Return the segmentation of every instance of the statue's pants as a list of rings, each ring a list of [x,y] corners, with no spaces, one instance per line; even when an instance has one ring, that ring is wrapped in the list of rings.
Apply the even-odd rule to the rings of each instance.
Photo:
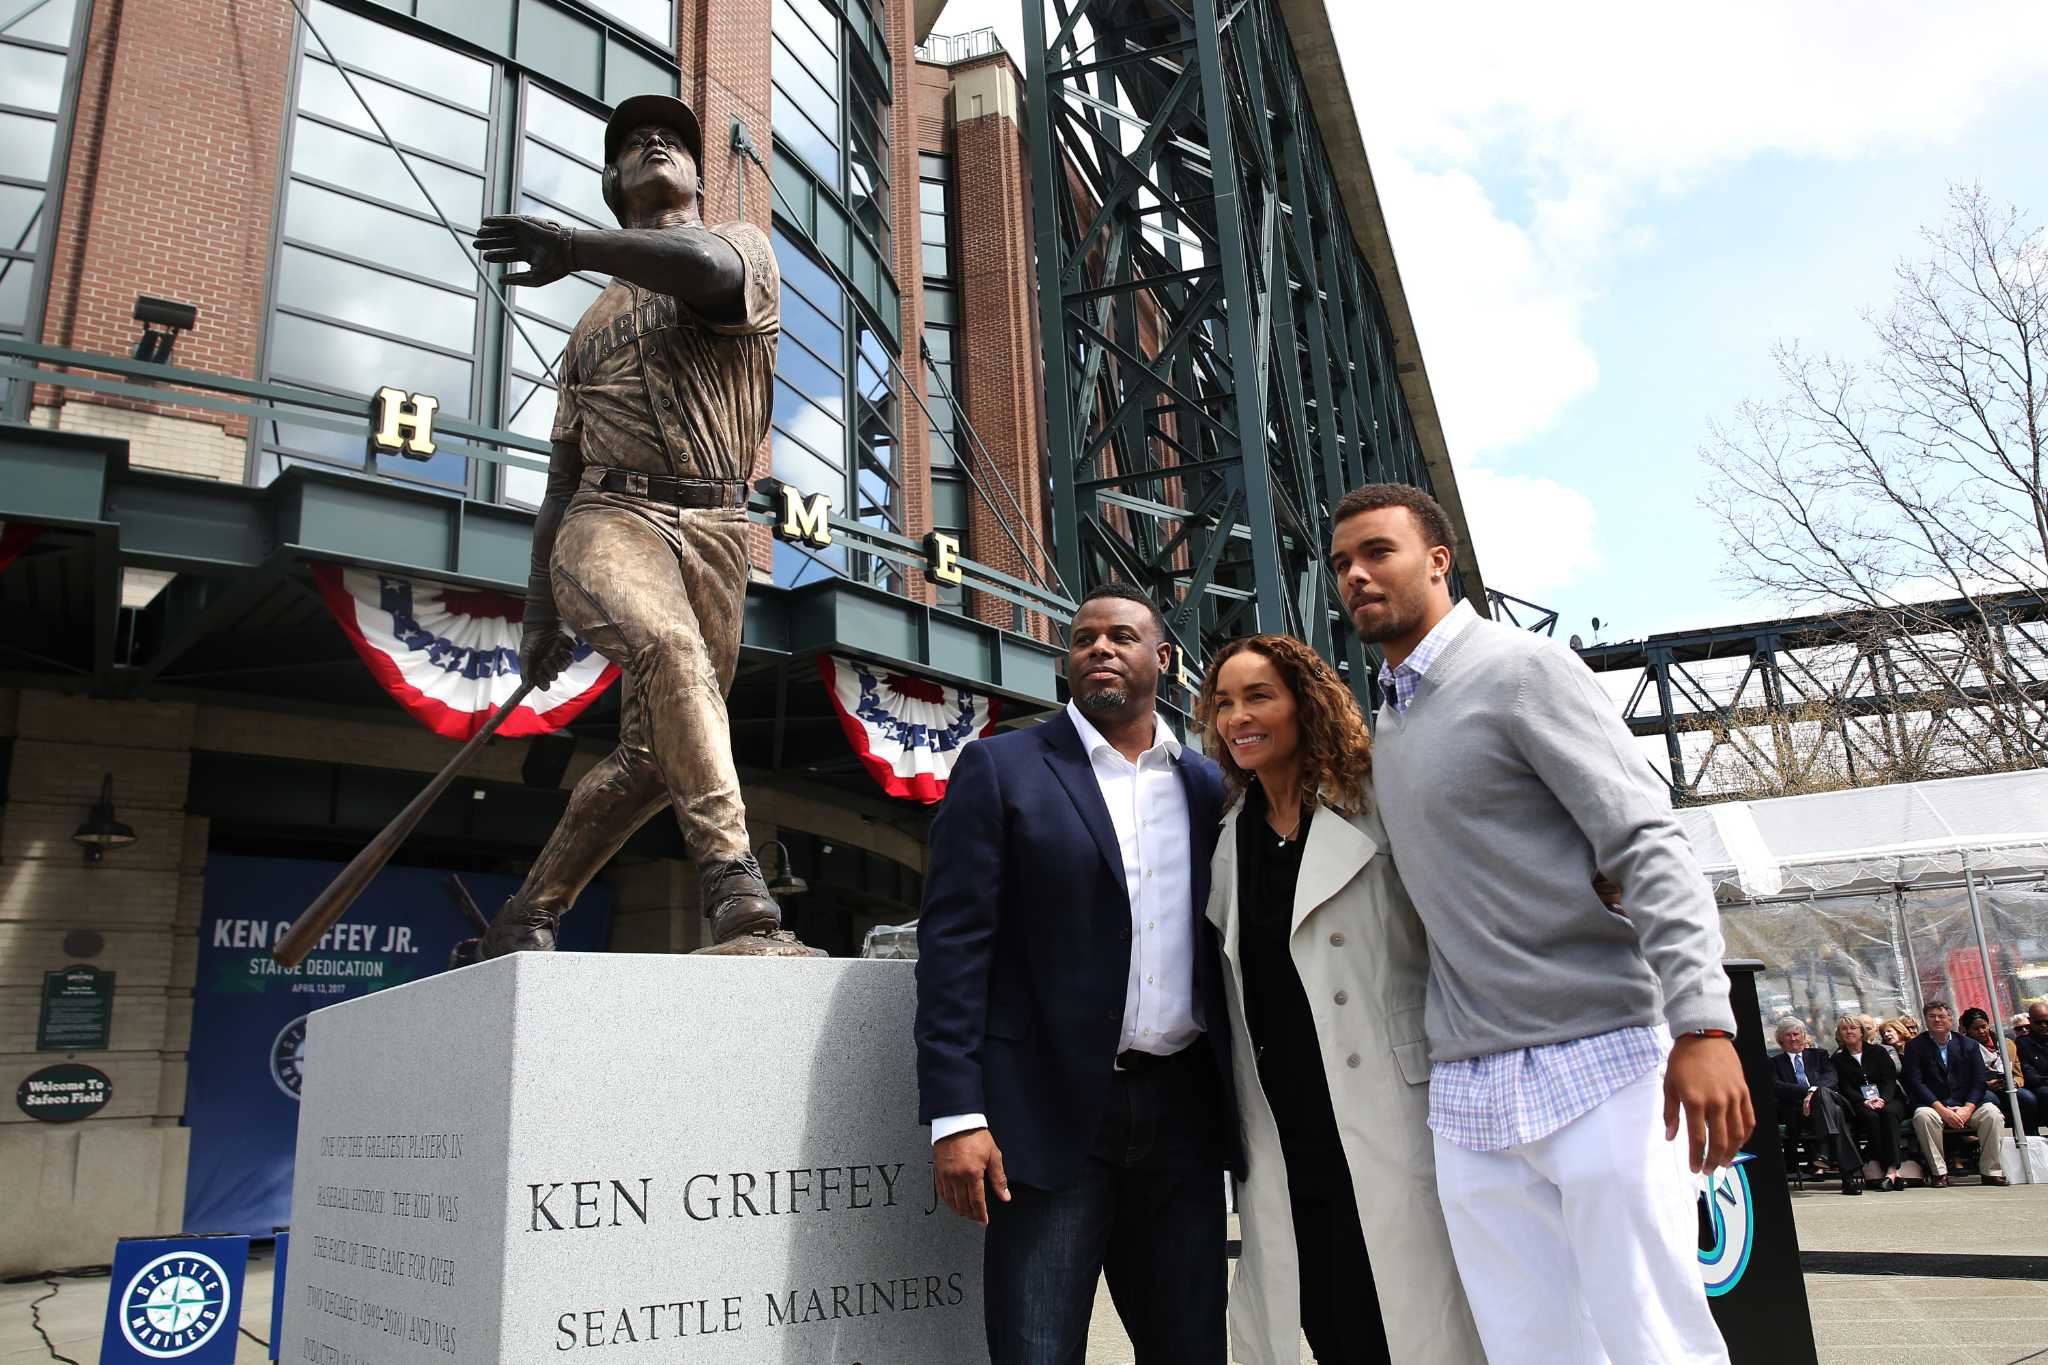
[[[746,819],[732,752],[726,698],[737,664],[749,567],[743,511],[682,509],[658,501],[584,488],[568,504],[550,560],[554,599],[564,625],[623,670],[619,745],[576,784],[564,815],[526,877],[518,898],[531,908],[563,913],[624,842],[665,802],[673,806],[688,853],[701,867],[748,854]]]

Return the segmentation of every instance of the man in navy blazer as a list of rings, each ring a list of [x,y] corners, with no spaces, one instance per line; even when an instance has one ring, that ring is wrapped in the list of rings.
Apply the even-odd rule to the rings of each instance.
[[[2000,1143],[2005,1131],[2003,1117],[1995,1104],[1985,1104],[1986,1078],[1982,1049],[1971,1039],[1952,1032],[1953,1016],[1947,1002],[1929,1001],[1923,1009],[1927,1032],[1907,1042],[1902,1060],[1902,1078],[1909,1101],[1914,1107],[1912,1122],[1918,1144],[1932,1172],[1928,1183],[1937,1188],[1949,1184],[1943,1133],[1968,1128],[1976,1134],[1981,1144],[1980,1165],[1984,1185],[2006,1185]]]
[[[1216,765],[1180,745],[1156,713],[1157,683],[1172,654],[1157,608],[1136,589],[1111,584],[1086,596],[1072,624],[1066,672],[1074,702],[1047,723],[979,741],[962,752],[932,831],[919,936],[916,1025],[921,1119],[932,1123],[937,1191],[952,1210],[985,1225],[985,1318],[993,1365],[1080,1365],[1098,1277],[1104,1275],[1141,1365],[1223,1365],[1225,1357],[1225,1168],[1242,1169],[1218,947],[1203,915],[1223,799]]]

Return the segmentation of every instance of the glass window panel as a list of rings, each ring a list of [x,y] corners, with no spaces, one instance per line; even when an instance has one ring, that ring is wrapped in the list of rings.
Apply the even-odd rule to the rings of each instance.
[[[967,527],[969,518],[969,504],[966,484],[955,478],[934,479],[931,484],[932,506],[932,520],[935,526],[944,529],[958,530]]]
[[[925,343],[935,362],[943,364],[950,361],[953,353],[953,336],[950,328],[940,327],[928,327],[924,334]]]
[[[602,28],[544,0],[520,0],[516,60],[574,90],[594,96],[600,94],[603,35]]]
[[[488,51],[503,54],[513,51],[515,0],[417,0],[416,17],[422,22],[463,39]]]
[[[21,250],[33,249],[36,230],[44,197],[43,190],[0,184],[0,247]]]
[[[356,93],[352,93],[340,70],[309,55],[303,66],[298,106],[383,140],[363,102],[367,101],[389,137],[405,147],[421,150],[481,171],[486,163],[487,121],[354,73],[351,77]]]
[[[538,508],[544,500],[548,476],[540,471],[511,466],[500,466],[502,495],[507,502],[530,508]]]
[[[346,434],[274,421],[259,424],[259,435],[266,442],[329,461],[360,468],[367,459],[366,434]]]
[[[946,220],[942,214],[923,211],[920,215],[920,238],[926,244],[943,245],[948,241]]]
[[[508,293],[513,306],[524,311],[532,311],[566,328],[572,328],[602,292],[604,284],[578,275],[572,275],[540,288],[515,287]]]
[[[43,181],[48,175],[54,139],[55,124],[52,120],[0,112],[0,175]]]
[[[7,11],[19,16],[3,30],[7,36],[60,45],[68,45],[71,40],[76,11],[76,0],[56,0],[22,13],[26,0],[20,0]]]
[[[18,332],[24,326],[29,298],[29,287],[34,275],[34,263],[32,259],[0,258],[0,328]]]
[[[964,443],[948,432],[933,429],[927,432],[929,461],[933,467],[952,467],[958,464],[957,447]]]
[[[294,315],[279,313],[273,319],[270,365],[276,377],[304,382],[322,388],[367,395],[386,384],[438,397],[442,413],[462,419],[470,415],[470,362]]]
[[[843,332],[837,322],[821,313],[800,295],[792,291],[785,291],[782,298],[781,328],[784,335],[797,338],[813,351],[822,356],[838,356],[843,345]]]
[[[542,135],[562,149],[585,159],[593,166],[602,167],[605,123],[603,118],[580,109],[535,83],[528,82],[525,88],[525,121],[527,130]]]
[[[594,222],[607,221],[612,216],[603,199],[601,174],[528,139],[523,148],[521,190],[542,195]]]
[[[836,184],[840,177],[837,149],[832,140],[819,130],[801,111],[793,106],[779,110],[772,124],[777,150],[786,150],[807,164],[829,183]]]
[[[59,106],[68,57],[63,53],[53,53],[7,44],[0,44],[0,90],[5,92],[0,102],[54,113]],[[21,0],[9,0],[10,9]]]
[[[545,372],[533,348],[540,346],[557,379],[560,373],[560,358],[568,343],[570,332],[552,327],[532,317],[521,317],[518,329],[511,329],[514,366],[532,376],[541,376]]]
[[[821,457],[801,444],[785,439],[773,441],[772,460],[775,476],[807,493],[825,493],[830,497],[836,509],[842,510],[845,499],[845,481],[837,464]]]
[[[935,245],[926,243],[921,246],[922,260],[921,267],[923,274],[935,276],[944,276],[950,273],[947,249],[944,245]]]
[[[378,472],[389,478],[439,485],[457,492],[467,492],[470,460],[466,457],[443,449],[424,461],[399,455],[379,456],[376,462]]]
[[[792,286],[830,316],[839,316],[843,310],[844,292],[827,272],[778,228],[772,234],[779,269],[785,286]]]
[[[609,214],[602,220],[589,219],[560,207],[522,194],[519,199],[518,213],[560,220],[565,217],[573,224],[602,228],[616,227],[616,221]]]
[[[822,196],[818,200],[817,219],[813,235],[817,248],[844,270],[850,260],[851,240],[851,227],[845,215],[835,202]]]
[[[844,449],[844,429],[840,422],[808,401],[788,384],[777,379],[773,417],[775,428],[795,437],[812,447],[813,451],[833,459],[834,469],[838,467],[839,452]]]
[[[827,89],[799,62],[789,55],[779,37],[775,41],[773,76],[779,93],[808,115],[815,124],[829,136],[837,128],[838,108],[836,93]]]
[[[614,36],[607,38],[603,98],[606,103],[614,105],[633,95],[647,93],[676,94],[679,79],[674,67],[651,58]]]
[[[946,288],[928,288],[924,290],[926,318],[928,325],[939,326],[956,323],[958,315],[957,295],[954,290]]]
[[[779,539],[773,542],[773,579],[776,585],[785,588],[845,576],[846,552],[843,543],[837,543],[823,550],[800,548]]]
[[[941,215],[942,219],[946,206],[946,189],[944,184],[928,180],[920,181],[919,189],[921,210],[928,213]]]
[[[942,181],[950,179],[952,174],[951,158],[925,153],[919,153],[919,171],[921,176]]]
[[[466,251],[439,222],[426,222],[307,183],[294,182],[287,195],[285,233],[287,237],[389,264],[458,286],[474,289],[476,276]]]
[[[293,173],[315,178],[425,213],[434,211],[389,146],[303,118],[296,122],[291,161]],[[439,207],[458,228],[474,229],[481,216],[484,179],[416,157],[407,159]]]
[[[276,298],[280,306],[306,310],[452,349],[470,351],[474,345],[476,305],[473,296],[453,293],[290,246],[283,247]]]
[[[674,26],[670,0],[584,0],[591,7],[653,39],[666,48],[672,48],[674,43]]]
[[[558,401],[558,390],[546,384],[514,378],[508,386],[508,396],[517,398],[504,424],[507,429],[520,434],[542,440],[550,439]]]
[[[845,411],[842,378],[836,369],[830,367],[799,344],[792,344],[778,348],[777,377],[809,397],[834,418],[843,418]]]
[[[491,65],[336,7],[322,0],[315,0],[308,13],[326,48],[309,34],[306,41],[307,52],[324,56],[330,48],[334,58],[377,73],[412,88],[426,90],[481,113],[490,109]]]
[[[792,49],[830,89],[838,85],[839,22],[833,12],[819,0],[775,0],[771,20],[772,32],[788,40]]]

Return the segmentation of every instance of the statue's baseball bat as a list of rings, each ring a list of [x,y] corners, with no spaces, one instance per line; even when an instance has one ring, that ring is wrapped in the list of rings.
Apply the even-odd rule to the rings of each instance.
[[[295,968],[344,914],[371,880],[388,863],[434,803],[532,689],[531,682],[523,682],[433,780],[335,877],[314,902],[302,913],[272,951],[272,958],[286,968]]]

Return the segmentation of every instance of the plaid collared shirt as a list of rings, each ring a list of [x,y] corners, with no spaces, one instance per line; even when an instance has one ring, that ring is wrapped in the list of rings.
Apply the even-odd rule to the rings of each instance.
[[[1382,694],[1397,714],[1405,715],[1427,670],[1434,661],[1468,627],[1479,619],[1469,601],[1461,598],[1452,609],[1424,638],[1398,667],[1391,668],[1383,662],[1378,675]]]
[[[1553,1134],[1660,1065],[1671,1045],[1663,1026],[1639,1026],[1564,1042],[1432,1065],[1428,1122],[1432,1131],[1457,1146],[1472,1151],[1499,1151],[1533,1142]],[[1380,666],[1379,681],[1385,701],[1399,715],[1406,714],[1430,665],[1479,617],[1468,601],[1461,599],[1397,667]]]

